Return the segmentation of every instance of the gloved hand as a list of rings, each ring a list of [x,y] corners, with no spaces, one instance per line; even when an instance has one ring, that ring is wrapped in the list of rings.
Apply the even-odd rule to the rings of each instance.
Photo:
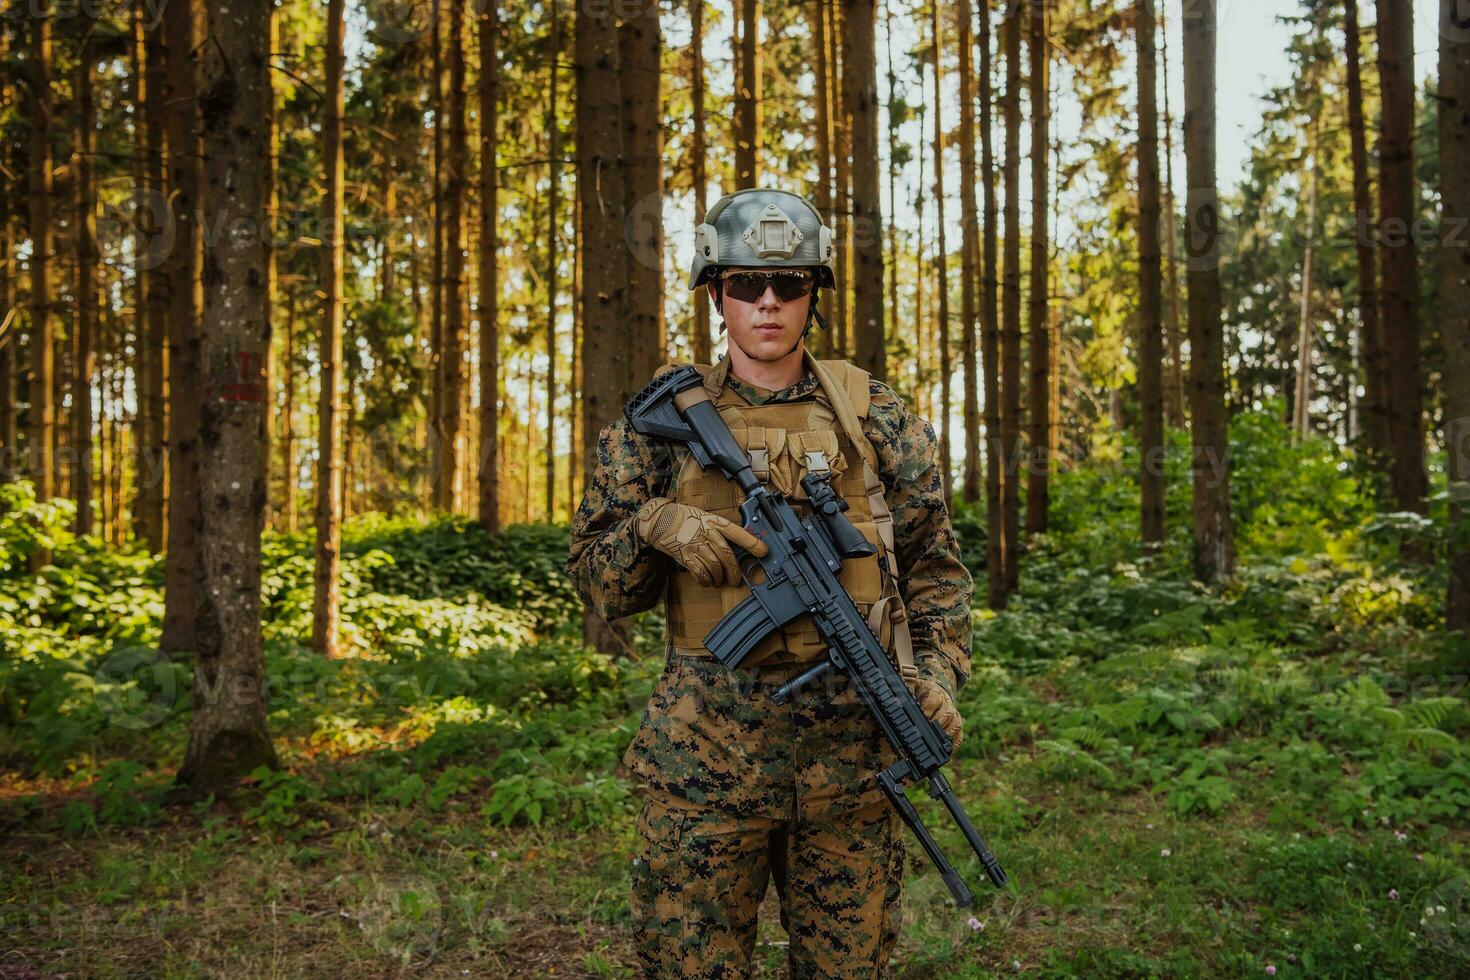
[[[634,526],[637,537],[654,548],[668,555],[691,573],[701,585],[712,587],[738,583],[741,579],[738,562],[731,546],[733,542],[757,557],[765,556],[768,550],[766,544],[739,525],[717,515],[661,497],[655,497],[646,502],[637,513]]]
[[[957,751],[961,743],[963,734],[963,720],[950,693],[941,683],[929,676],[922,674],[907,683],[925,716],[939,726],[952,740],[952,751]]]

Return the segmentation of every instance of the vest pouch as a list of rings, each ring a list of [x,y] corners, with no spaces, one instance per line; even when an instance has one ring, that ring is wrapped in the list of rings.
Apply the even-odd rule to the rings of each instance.
[[[790,485],[790,490],[784,491],[791,500],[805,503],[808,497],[800,481],[821,466],[827,469],[833,489],[841,496],[842,489],[841,478],[847,468],[847,461],[840,447],[837,432],[829,430],[789,432],[785,455],[781,458],[782,479]]]

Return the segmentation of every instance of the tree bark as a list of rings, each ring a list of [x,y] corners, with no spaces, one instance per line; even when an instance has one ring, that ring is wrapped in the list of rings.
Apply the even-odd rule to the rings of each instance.
[[[1169,426],[1182,427],[1186,424],[1184,371],[1180,314],[1180,295],[1178,269],[1177,214],[1173,175],[1173,122],[1170,103],[1168,33],[1165,11],[1156,10],[1162,40],[1161,55],[1163,82],[1163,144],[1164,148],[1163,225],[1163,240],[1166,298],[1164,305],[1164,330],[1169,353],[1169,369],[1166,388],[1166,413]]]
[[[166,653],[194,651],[197,637],[199,492],[198,441],[200,414],[199,318],[202,302],[203,235],[196,218],[203,175],[200,137],[197,64],[201,28],[199,4],[193,0],[174,0],[164,10],[166,85],[163,97],[168,137],[169,198],[173,206],[173,235],[164,259],[170,283],[168,321],[169,399],[169,478],[167,548],[165,552],[165,609],[161,648]]]
[[[1022,10],[1013,5],[1006,12],[1003,24],[1003,41],[1006,63],[1006,89],[1003,108],[1005,127],[1004,191],[1005,229],[1003,256],[1001,347],[1001,405],[1000,424],[1002,465],[1005,473],[1002,486],[1002,511],[1005,530],[1005,591],[1007,596],[1017,588],[1019,567],[1020,409],[1020,371],[1021,323],[1019,178],[1020,151],[1021,35]]]
[[[1229,464],[1219,263],[1219,210],[1216,183],[1216,29],[1214,4],[1205,3],[1184,20],[1183,51],[1185,102],[1184,133],[1188,190],[1186,236],[1191,391],[1194,558],[1195,573],[1202,581],[1213,582],[1233,575],[1234,546],[1229,494]]]
[[[286,310],[283,367],[281,373],[283,398],[280,425],[281,506],[284,516],[283,529],[288,533],[295,533],[297,525],[295,444],[294,435],[295,344],[296,304],[294,295],[287,291],[285,297]]]
[[[953,367],[950,336],[948,266],[945,211],[943,97],[943,62],[944,40],[939,0],[931,0],[932,45],[934,66],[933,144],[934,156],[934,192],[937,212],[935,264],[938,347],[940,370],[940,454],[943,461],[944,494],[947,501],[953,501],[953,488],[949,462],[952,458],[951,408]],[[965,500],[973,502],[980,498],[978,422],[972,434],[967,414],[966,419],[966,455],[962,481]],[[967,376],[973,375],[977,368],[973,348],[966,366]],[[971,199],[971,225],[973,229],[973,182],[962,178],[962,189],[969,183]],[[968,114],[968,103],[961,102],[962,121]],[[961,142],[973,152],[973,133],[970,138]],[[964,269],[967,280],[973,273],[973,269]]]
[[[1386,460],[1389,449],[1385,395],[1386,381],[1383,338],[1379,315],[1373,234],[1374,224],[1371,199],[1369,161],[1367,156],[1360,61],[1360,44],[1357,0],[1345,0],[1345,43],[1347,103],[1353,177],[1354,232],[1358,285],[1358,347],[1362,355],[1364,391],[1363,408],[1364,446],[1380,462]]]
[[[1417,295],[1419,287],[1413,231],[1416,209],[1413,150],[1415,89],[1413,37],[1414,10],[1411,0],[1377,0],[1382,116],[1379,195],[1382,292],[1381,305],[1386,367],[1391,491],[1396,507],[1407,512],[1427,513]]]
[[[265,502],[262,426],[266,398],[262,367],[270,338],[263,295],[267,287],[267,248],[261,235],[218,235],[207,247],[204,259],[205,290],[200,342],[203,377],[199,431],[200,510],[199,605],[196,663],[188,744],[176,782],[198,794],[225,792],[259,765],[281,766],[266,729],[267,690],[265,686],[260,611],[260,544]],[[271,0],[218,0],[207,7],[208,40],[202,65],[201,98],[205,165],[204,204],[211,229],[242,220],[259,220],[268,207],[269,123],[259,109],[270,84],[268,59]]]
[[[735,189],[754,188],[759,182],[759,160],[761,77],[761,53],[758,38],[761,8],[759,0],[740,0],[739,12],[741,27],[739,53],[738,80],[735,96]]]
[[[853,338],[855,345],[854,362],[879,381],[887,378],[885,333],[883,237],[878,138],[878,109],[875,24],[877,11],[873,0],[844,0],[847,28],[845,54],[848,108],[852,129],[852,229],[855,239],[853,251]]]
[[[627,214],[618,33],[611,18],[599,15],[584,4],[577,6],[575,20],[576,149],[581,229],[579,248],[581,279],[579,294],[582,364],[596,366],[595,370],[584,370],[582,390],[583,472],[590,476],[597,463],[598,437],[603,427],[615,419],[634,390],[627,311],[624,229]],[[609,654],[625,648],[621,632],[584,610],[584,641]]]
[[[704,28],[703,24],[704,0],[689,0],[691,24],[691,86],[692,120],[691,175],[696,221],[702,222],[707,210],[707,155],[705,93],[705,71],[703,55]],[[710,304],[706,293],[694,296],[694,321],[691,339],[691,353],[695,363],[710,363],[712,359]],[[825,174],[829,159],[827,145],[828,134],[822,92],[825,81],[825,47],[818,45],[817,104],[819,119],[819,170]],[[821,12],[818,6],[814,14],[818,27],[821,21]],[[819,192],[818,208],[827,214]],[[576,446],[570,457],[576,459]]]
[[[1439,32],[1439,156],[1444,234],[1441,244],[1441,301],[1443,305],[1443,334],[1446,351],[1444,378],[1445,439],[1449,485],[1449,576],[1446,619],[1449,630],[1470,630],[1470,250],[1464,222],[1470,215],[1470,28],[1455,0],[1441,0]]]
[[[850,357],[849,332],[851,321],[850,285],[852,277],[853,216],[851,166],[852,137],[850,109],[847,93],[850,86],[846,18],[841,2],[831,0],[830,7],[831,22],[829,63],[832,67],[834,84],[832,108],[836,158],[834,200],[837,220],[832,227],[835,251],[834,260],[835,302],[834,306],[836,334],[832,350],[833,357],[844,358]]]
[[[970,0],[958,0],[955,7],[959,104],[960,187],[962,232],[961,249],[961,358],[963,362],[962,412],[965,446],[962,496],[967,503],[980,500],[980,472],[981,462],[979,382],[977,375],[977,336],[978,298],[976,293],[979,253],[979,232],[975,187],[974,76],[973,64],[972,11]],[[941,123],[936,112],[936,128]]]
[[[6,457],[0,463],[0,482],[11,482],[21,476],[18,437],[17,383],[19,319],[16,304],[16,286],[15,239],[11,217],[12,200],[17,196],[11,187],[16,164],[10,157],[10,145],[7,140],[0,148],[0,450]],[[15,97],[11,73],[0,73],[0,110],[8,113]],[[0,29],[0,61],[9,62],[12,56],[12,32],[8,29]]]
[[[465,371],[463,356],[465,337],[464,310],[465,241],[464,226],[465,185],[467,164],[466,83],[464,45],[465,0],[450,0],[447,30],[449,66],[449,129],[443,171],[444,233],[443,331],[438,363],[440,396],[438,430],[441,453],[437,475],[435,507],[442,511],[454,511],[460,499],[460,462],[463,439],[462,399]]]
[[[26,106],[30,124],[29,192],[29,230],[31,241],[31,325],[29,343],[28,385],[32,431],[29,449],[29,467],[38,501],[49,501],[55,494],[53,459],[54,393],[55,374],[50,265],[53,245],[51,212],[52,176],[51,123],[52,12],[48,9],[31,18],[30,45],[30,73]],[[32,558],[33,570],[50,562],[50,551],[38,548]]]
[[[1050,97],[1049,87],[1050,61],[1047,32],[1047,0],[1029,0],[1029,85],[1031,113],[1031,181],[1032,215],[1028,314],[1029,352],[1028,418],[1030,450],[1028,454],[1026,526],[1027,535],[1046,532],[1048,526],[1050,451],[1050,376],[1052,371],[1049,308],[1050,279],[1049,274],[1048,188]],[[1157,184],[1157,151],[1155,142],[1155,180]]]
[[[499,54],[497,46],[498,14],[496,1],[488,0],[479,6],[479,34],[481,47],[480,104],[481,201],[481,245],[479,253],[480,393],[480,414],[477,518],[489,534],[501,532],[498,427],[499,408],[498,237],[498,174],[496,162],[499,109]],[[555,287],[549,291],[548,332],[554,331]],[[550,69],[554,91],[558,45],[553,44]],[[554,270],[555,250],[554,239],[549,251]],[[557,178],[554,159],[551,165],[553,187]],[[555,36],[556,13],[553,5],[553,32]],[[553,127],[555,123],[555,100],[553,96]],[[556,155],[554,138],[552,156]]]
[[[1312,358],[1313,336],[1311,326],[1311,299],[1318,185],[1318,165],[1316,161],[1316,135],[1314,131],[1310,151],[1311,173],[1308,179],[1307,241],[1304,249],[1302,269],[1297,350],[1296,380],[1293,404],[1292,427],[1293,443],[1298,442],[1308,435],[1310,423],[1309,405],[1312,391]]]
[[[998,252],[998,214],[996,188],[996,170],[992,118],[993,94],[991,44],[991,0],[981,0],[979,37],[979,113],[982,156],[983,228],[982,249],[981,336],[986,460],[987,548],[987,602],[991,609],[1002,609],[1006,602],[1006,554],[1009,547],[1003,509],[1007,473],[1003,463],[1004,454],[1000,423],[1001,411]]]
[[[73,482],[76,504],[75,530],[80,536],[95,532],[93,508],[95,479],[94,448],[93,376],[95,372],[99,306],[96,208],[97,202],[95,178],[96,120],[94,89],[96,75],[95,56],[89,43],[84,40],[81,45],[76,73],[77,116],[76,235],[76,315],[73,342],[71,437],[73,454]]]
[[[622,74],[621,81],[625,193],[628,212],[624,253],[628,286],[625,296],[633,346],[633,384],[642,385],[667,358],[666,321],[664,315],[662,177],[663,136],[661,123],[660,72],[661,37],[658,0],[641,0],[641,4],[618,28]]]
[[[1138,0],[1136,14],[1137,60],[1139,220],[1138,225],[1140,288],[1138,359],[1141,542],[1145,553],[1157,552],[1163,545],[1165,517],[1164,428],[1162,365],[1163,348],[1162,333],[1161,259],[1159,239],[1160,195],[1156,94],[1156,68],[1154,0]]]
[[[316,527],[312,647],[329,659],[339,657],[341,513],[342,487],[342,433],[340,415],[342,410],[343,310],[343,259],[345,220],[343,121],[345,102],[343,83],[344,0],[328,0],[322,160],[325,174],[322,208],[321,285],[323,297],[319,351],[318,451],[315,514]]]
[[[134,219],[138,238],[136,247],[140,272],[146,280],[146,325],[141,343],[143,359],[148,365],[140,410],[147,415],[148,441],[139,447],[139,520],[144,541],[153,553],[163,552],[168,542],[165,512],[169,482],[168,464],[172,422],[168,410],[170,398],[169,312],[173,305],[173,282],[165,258],[174,236],[165,233],[170,224],[167,200],[167,95],[166,52],[160,29],[145,30],[142,110],[146,135],[145,176],[140,208]],[[148,17],[146,0],[139,0],[135,16],[141,21]]]

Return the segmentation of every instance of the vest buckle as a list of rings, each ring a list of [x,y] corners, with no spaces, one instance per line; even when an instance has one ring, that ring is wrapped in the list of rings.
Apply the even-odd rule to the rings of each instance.
[[[824,452],[820,450],[811,450],[806,453],[806,465],[809,473],[829,473],[830,469],[828,461]]]

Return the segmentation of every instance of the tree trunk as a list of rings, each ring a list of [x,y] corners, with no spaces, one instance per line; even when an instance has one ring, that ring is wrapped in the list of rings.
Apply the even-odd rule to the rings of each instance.
[[[167,545],[165,511],[168,484],[168,447],[171,441],[168,407],[171,390],[168,385],[172,365],[168,360],[169,334],[169,311],[173,305],[173,283],[165,259],[173,237],[164,233],[168,227],[166,151],[167,133],[166,53],[160,29],[145,30],[143,92],[140,98],[146,136],[145,171],[139,210],[134,219],[138,239],[135,247],[139,270],[146,280],[146,326],[141,333],[142,360],[147,364],[146,381],[139,410],[147,415],[148,441],[139,447],[139,522],[143,539],[152,553],[162,552]],[[135,16],[142,21],[149,17],[146,0],[139,0]]]
[[[546,329],[547,369],[546,383],[547,403],[547,424],[545,432],[546,477],[545,494],[546,521],[555,522],[556,476],[556,439],[557,351],[556,332],[559,214],[559,142],[558,97],[560,41],[559,19],[554,0],[551,7],[551,56],[548,73],[549,96],[548,143],[549,170],[547,232],[547,296]],[[486,399],[482,386],[482,402]]]
[[[1470,30],[1454,0],[1441,0],[1439,67],[1439,162],[1443,214],[1446,219],[1440,254],[1442,326],[1446,355],[1444,374],[1445,442],[1450,493],[1449,532],[1449,581],[1447,595],[1447,627],[1453,630],[1470,630],[1470,251],[1464,223],[1470,212]],[[1463,669],[1465,658],[1462,652],[1458,665]]]
[[[1049,512],[1050,426],[1050,376],[1052,371],[1049,308],[1050,278],[1049,274],[1048,191],[1050,96],[1049,88],[1050,60],[1047,32],[1047,0],[1029,0],[1029,85],[1031,113],[1031,180],[1032,214],[1029,291],[1029,376],[1028,397],[1030,450],[1028,454],[1026,528],[1028,534],[1044,533],[1047,529]],[[1157,183],[1157,150],[1154,142],[1155,179]]]
[[[703,56],[703,22],[704,0],[689,0],[691,24],[691,68],[692,138],[691,156],[692,182],[696,222],[702,222],[707,209],[707,147],[705,125],[705,72]],[[694,298],[694,322],[691,340],[691,353],[695,363],[710,363],[712,359],[710,304],[706,294],[696,294]],[[827,146],[828,135],[822,93],[825,82],[825,48],[819,44],[816,85],[819,121],[819,170],[825,174],[829,158]],[[820,27],[821,13],[819,6],[815,9],[815,19]],[[574,444],[569,459],[576,460],[578,450]],[[819,192],[818,208],[827,214]],[[569,469],[576,470],[573,462]]]
[[[1162,42],[1161,55],[1163,82],[1163,143],[1164,147],[1163,240],[1166,298],[1164,305],[1164,331],[1170,356],[1165,399],[1168,425],[1181,428],[1186,424],[1184,371],[1180,317],[1180,294],[1178,272],[1177,214],[1173,175],[1173,124],[1170,102],[1168,41],[1168,30],[1164,11],[1156,9]]]
[[[481,52],[480,96],[481,210],[481,246],[479,251],[480,395],[480,427],[477,516],[480,523],[490,535],[501,532],[498,427],[499,408],[498,237],[498,175],[496,160],[499,111],[498,13],[496,2],[484,2],[478,9]],[[558,45],[554,44],[550,69],[554,92],[557,70]],[[549,294],[548,324],[555,322],[555,288]],[[553,159],[551,170],[554,187],[557,170]],[[550,248],[554,270],[555,251],[554,238]],[[556,32],[556,14],[553,6],[553,36]],[[553,127],[555,123],[555,99],[553,95]],[[554,137],[552,155],[556,155]]]
[[[280,767],[266,727],[267,694],[262,649],[260,594],[260,544],[265,502],[262,426],[266,398],[262,370],[270,330],[264,315],[268,249],[261,235],[219,235],[207,248],[204,260],[205,291],[200,349],[203,377],[199,431],[200,529],[197,655],[188,743],[176,781],[198,795],[225,792],[258,766]],[[202,125],[205,159],[204,201],[210,228],[225,227],[238,220],[258,220],[268,207],[269,125],[259,108],[268,89],[271,0],[234,0],[209,5],[201,82]]]
[[[431,286],[432,290],[429,369],[432,377],[428,410],[429,424],[434,433],[428,505],[440,509],[443,496],[453,494],[452,479],[441,422],[445,403],[443,358],[444,333],[445,195],[445,144],[448,128],[445,124],[446,104],[444,85],[443,51],[444,47],[442,0],[432,0],[433,35],[430,88],[430,97],[433,120],[432,178],[432,232],[433,236]]]
[[[312,647],[329,659],[339,657],[341,516],[342,484],[341,378],[343,355],[343,234],[345,214],[343,124],[344,111],[343,70],[344,0],[328,0],[322,156],[325,178],[322,208],[321,287],[323,294],[319,355],[318,451],[315,514],[316,527]]]
[[[758,41],[758,35],[761,10],[759,0],[740,0],[739,14],[741,26],[739,53],[738,80],[735,96],[735,189],[753,188],[759,183],[759,125],[761,89],[761,53]]]
[[[885,334],[883,237],[878,136],[878,111],[875,26],[876,12],[874,0],[844,0],[846,24],[844,56],[849,116],[852,128],[852,198],[851,225],[855,240],[853,252],[853,340],[855,344],[854,362],[879,381],[887,378]]]
[[[1186,177],[1188,188],[1186,236],[1191,390],[1194,551],[1195,574],[1205,583],[1233,575],[1234,547],[1229,495],[1229,465],[1219,264],[1219,212],[1216,185],[1216,27],[1214,4],[1205,4],[1183,23]]]
[[[169,276],[168,346],[170,402],[168,524],[165,558],[165,611],[161,649],[166,653],[195,651],[199,577],[197,532],[200,520],[198,454],[200,407],[199,317],[202,304],[203,235],[196,219],[202,178],[202,150],[200,142],[197,62],[201,29],[199,4],[192,0],[169,3],[164,11],[166,86],[163,97],[168,135],[169,198],[173,205],[173,237],[163,259]]]
[[[962,495],[965,501],[973,503],[980,499],[980,473],[981,459],[979,385],[976,350],[978,305],[976,293],[977,267],[979,256],[977,208],[975,193],[974,74],[973,66],[972,11],[970,0],[958,0],[955,9],[959,108],[960,186],[962,234],[961,247],[961,358],[963,362],[963,418],[965,449]],[[936,128],[941,123],[936,112]]]
[[[979,112],[982,155],[983,227],[982,249],[981,336],[986,459],[987,547],[988,606],[993,609],[1003,608],[1006,601],[1006,555],[1008,548],[1003,508],[1007,477],[1000,426],[1000,356],[998,255],[998,213],[995,181],[996,171],[992,119],[993,99],[990,0],[981,0],[979,38]]]
[[[1358,346],[1363,362],[1364,399],[1363,403],[1364,443],[1370,455],[1385,462],[1390,449],[1387,432],[1386,379],[1383,338],[1379,314],[1373,236],[1374,225],[1370,189],[1370,175],[1366,144],[1360,59],[1360,47],[1357,0],[1345,0],[1345,47],[1348,121],[1353,175],[1354,231],[1358,285]]]
[[[1138,57],[1137,90],[1139,127],[1138,131],[1139,217],[1138,226],[1140,285],[1138,367],[1140,467],[1141,539],[1144,553],[1157,552],[1163,545],[1165,517],[1164,427],[1162,369],[1162,336],[1161,263],[1159,238],[1160,194],[1156,94],[1156,69],[1154,0],[1138,0],[1136,15]]]
[[[934,191],[937,213],[936,230],[937,242],[935,259],[938,347],[940,370],[940,454],[943,461],[944,490],[946,501],[953,502],[953,488],[949,462],[952,458],[951,410],[953,369],[949,325],[948,257],[946,235],[944,170],[943,75],[942,67],[944,43],[939,0],[930,0],[934,70]],[[962,482],[965,501],[973,502],[979,500],[979,444],[978,421],[972,430],[968,413],[966,419],[966,454]],[[967,377],[972,377],[975,370],[973,314],[968,331],[972,348],[966,366]],[[968,183],[971,200],[970,228],[973,239],[974,212],[972,179],[962,179],[962,190]],[[968,103],[961,102],[962,121],[968,114]],[[973,162],[973,135],[961,145],[970,147]],[[974,269],[964,269],[964,274],[968,282]],[[967,58],[962,45],[961,60]]]
[[[95,178],[96,120],[94,89],[96,74],[95,57],[90,44],[82,41],[76,72],[77,118],[77,189],[76,254],[77,270],[76,316],[73,340],[72,409],[73,482],[77,508],[75,523],[76,534],[82,535],[95,533],[93,508],[94,452],[93,376],[96,370],[95,355],[99,307],[96,208],[97,202]]]
[[[832,67],[834,82],[832,109],[834,133],[836,143],[835,204],[837,221],[832,227],[834,242],[835,317],[836,335],[832,351],[833,357],[844,358],[849,357],[850,295],[853,233],[852,212],[851,120],[847,92],[850,85],[846,17],[841,3],[832,0],[830,7],[831,25],[829,63]]]
[[[625,294],[633,345],[633,380],[637,386],[648,380],[667,357],[666,325],[663,307],[663,182],[662,169],[663,139],[661,122],[660,67],[661,38],[658,0],[641,0],[641,9],[637,9],[618,28],[622,75],[621,81],[625,195],[629,223],[624,253],[628,289]]]
[[[282,381],[283,401],[280,424],[281,507],[284,514],[283,529],[288,533],[295,533],[297,526],[295,445],[294,436],[295,340],[296,306],[295,298],[288,290],[285,297],[286,308],[283,369],[280,373]]]
[[[582,277],[578,296],[581,312],[582,364],[598,366],[583,372],[582,403],[584,441],[582,467],[589,477],[596,467],[598,436],[602,428],[615,419],[634,390],[627,309],[624,228],[627,210],[623,149],[622,103],[618,33],[614,20],[578,4],[575,17],[576,150],[581,229],[579,248]],[[584,610],[584,641],[609,654],[625,647],[620,632]]]
[[[1002,511],[1005,529],[1005,591],[1008,596],[1018,585],[1020,457],[1020,358],[1021,336],[1019,171],[1020,154],[1021,30],[1022,10],[1016,5],[1007,10],[1003,25],[1003,39],[1006,63],[1006,90],[1003,109],[1005,121],[1005,159],[1004,163],[1005,223],[1001,338],[1001,414],[1000,419],[1002,462],[1005,474],[1002,489]]]
[[[1296,375],[1292,421],[1292,436],[1294,444],[1306,437],[1310,426],[1309,406],[1312,389],[1312,359],[1311,298],[1318,184],[1318,165],[1316,161],[1316,135],[1314,131],[1310,150],[1311,168],[1308,186],[1307,235],[1302,264]]]
[[[0,452],[7,456],[0,463],[0,482],[11,482],[21,476],[18,437],[17,383],[19,319],[16,307],[16,288],[15,239],[11,217],[12,201],[18,196],[11,187],[16,171],[8,140],[0,148]],[[15,96],[11,73],[0,73],[0,111],[8,112]],[[0,61],[8,63],[13,56],[11,30],[0,30]]]
[[[265,349],[262,383],[262,390],[268,400],[272,395],[274,373],[278,370],[274,363],[274,312],[277,290],[277,249],[280,245],[275,233],[279,208],[277,176],[279,151],[274,92],[274,77],[269,60],[279,48],[279,34],[275,8],[276,0],[266,0],[267,14],[266,60],[264,84],[259,89],[261,118],[264,122],[266,145],[263,175],[264,221],[265,263],[264,286],[260,298],[265,335],[268,339]],[[271,509],[271,450],[273,435],[273,412],[263,410],[260,414],[262,444],[260,453],[261,481],[265,495],[262,525],[269,525]]]
[[[50,265],[52,250],[51,204],[52,184],[52,152],[50,142],[52,100],[51,95],[51,12],[46,12],[31,19],[30,44],[30,75],[26,108],[30,126],[29,189],[29,230],[31,242],[31,327],[29,345],[28,386],[32,432],[28,456],[39,501],[49,501],[55,494],[53,462],[54,390],[55,374]],[[38,548],[32,559],[33,570],[50,562],[50,550]]]
[[[886,77],[887,91],[887,134],[888,166],[887,170],[889,213],[896,217],[897,209],[898,150],[899,142],[898,130],[900,110],[896,92],[896,78],[893,65],[893,46],[892,0],[884,0]],[[898,292],[901,267],[897,235],[897,221],[887,223],[888,264],[886,311],[898,323]],[[914,317],[908,326],[917,346],[911,350],[917,374],[922,372],[922,304],[916,304]]]
[[[465,246],[464,215],[467,160],[466,102],[466,71],[464,51],[465,0],[451,0],[447,31],[449,66],[448,140],[444,162],[444,236],[443,331],[438,364],[441,396],[438,425],[441,451],[435,505],[441,511],[454,511],[460,498],[460,461],[463,438],[462,400],[465,372],[463,353],[465,340],[464,307]]]
[[[1382,116],[1379,195],[1382,291],[1381,307],[1387,382],[1388,432],[1391,447],[1390,484],[1395,506],[1404,511],[1427,514],[1417,296],[1419,285],[1412,228],[1417,215],[1413,152],[1415,87],[1413,37],[1413,6],[1410,0],[1377,0]]]

